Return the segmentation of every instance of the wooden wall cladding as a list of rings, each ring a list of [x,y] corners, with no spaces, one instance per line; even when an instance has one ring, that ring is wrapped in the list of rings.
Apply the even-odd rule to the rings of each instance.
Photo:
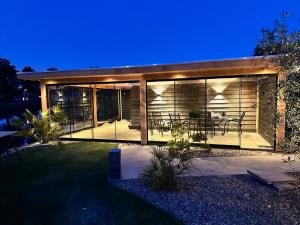
[[[220,114],[219,115],[225,114],[227,119],[235,118],[239,118],[242,112],[246,113],[243,122],[243,130],[256,132],[257,82],[256,77],[244,79],[236,78],[213,79],[207,80],[206,85],[204,80],[185,80],[172,82],[168,81],[155,83],[156,82],[149,82],[147,89],[147,96],[148,114],[155,112],[161,112],[164,120],[169,120],[169,114],[174,112],[179,113],[182,119],[188,119],[190,111],[196,111],[205,112],[205,106],[208,113],[214,115]],[[233,126],[231,130],[237,130],[237,128]],[[203,117],[203,124],[205,119]]]
[[[129,127],[131,128],[138,129],[140,128],[140,101],[139,86],[136,85],[129,89],[130,95],[130,100],[127,104],[129,105],[130,109],[130,123]]]
[[[130,120],[131,118],[131,91],[129,90],[122,90],[121,93],[122,99],[121,103],[122,101],[122,119]]]
[[[259,79],[259,115],[258,122],[259,124],[258,129],[258,133],[264,137],[271,145],[274,145],[275,135],[275,121],[274,121],[276,109],[276,103],[277,99],[276,92],[276,76],[264,76]]]

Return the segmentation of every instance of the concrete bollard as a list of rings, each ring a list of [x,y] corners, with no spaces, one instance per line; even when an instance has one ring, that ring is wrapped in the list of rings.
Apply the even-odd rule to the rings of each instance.
[[[109,165],[108,166],[108,179],[110,180],[121,179],[121,149],[117,148],[114,148],[110,150],[108,154]]]

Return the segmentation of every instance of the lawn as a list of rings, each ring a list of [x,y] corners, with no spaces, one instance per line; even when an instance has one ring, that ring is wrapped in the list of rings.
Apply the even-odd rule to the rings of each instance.
[[[55,146],[39,148],[34,148],[26,150],[21,153],[22,165],[13,156],[10,160],[6,172],[1,171],[0,176],[0,224],[7,225],[15,225],[19,224],[26,225],[49,225],[57,224],[61,225],[74,224],[114,224],[118,225],[127,224],[170,224],[175,225],[181,223],[168,214],[149,204],[134,195],[111,186],[107,181],[107,152],[114,145],[99,143],[73,143],[71,144],[60,144]]]

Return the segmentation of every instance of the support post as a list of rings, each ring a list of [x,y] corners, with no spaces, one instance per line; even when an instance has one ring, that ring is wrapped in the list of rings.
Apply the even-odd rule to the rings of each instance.
[[[277,111],[279,114],[279,120],[276,127],[276,150],[282,150],[284,146],[285,136],[285,107],[286,105],[284,99],[284,94],[285,94],[281,89],[277,97]],[[286,80],[285,79],[285,74],[282,72],[281,71],[278,75],[278,82]]]
[[[141,139],[141,143],[142,145],[146,145],[147,143],[147,120],[146,103],[146,81],[143,79],[142,78],[139,82],[140,98],[140,125]]]
[[[93,125],[95,129],[97,126],[97,98],[96,91],[97,91],[95,87],[92,88],[93,98]]]
[[[259,108],[260,104],[259,93],[260,95],[259,90],[259,85],[257,85],[256,96],[257,94],[256,105],[256,133],[260,132],[258,131],[259,129],[259,112],[260,114]]]
[[[41,109],[42,111],[46,111],[47,109],[47,100],[46,85],[42,80],[40,83],[41,99]]]

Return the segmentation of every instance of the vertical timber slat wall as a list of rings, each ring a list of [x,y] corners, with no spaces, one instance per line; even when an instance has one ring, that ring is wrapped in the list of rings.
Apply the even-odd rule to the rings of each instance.
[[[157,86],[154,81],[148,87],[148,94],[147,98],[148,110],[148,114],[155,112],[161,112],[162,116],[164,120],[169,120],[168,113],[173,113],[176,105],[176,113],[179,113],[183,119],[188,118],[191,111],[205,111],[205,97],[207,103],[207,109],[208,113],[218,113],[220,114],[225,113],[227,118],[239,118],[240,114],[240,111],[246,113],[243,122],[243,131],[248,131],[255,132],[256,130],[257,84],[256,77],[243,80],[243,89],[239,97],[240,83],[240,78],[216,79],[207,79],[207,98],[205,94],[205,79],[175,81],[175,88],[172,82],[157,82]],[[222,85],[226,86],[218,90],[219,83],[227,81]],[[236,131],[237,127],[233,127],[232,130]],[[164,90],[160,93],[160,89]],[[202,122],[204,126],[204,119]],[[241,100],[241,106],[239,103]]]
[[[274,76],[265,76],[260,78],[259,83],[259,106],[258,133],[266,139],[269,143],[273,145],[274,143],[274,130],[275,126],[274,124],[274,120],[276,109],[276,99],[277,101],[276,92],[276,77]]]

